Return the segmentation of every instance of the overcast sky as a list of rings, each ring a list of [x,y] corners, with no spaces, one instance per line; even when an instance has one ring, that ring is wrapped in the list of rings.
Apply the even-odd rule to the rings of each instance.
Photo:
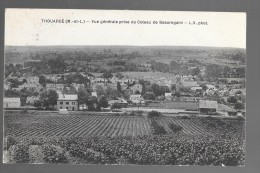
[[[246,48],[246,13],[206,12],[173,12],[151,11],[105,10],[107,11],[97,10],[69,10],[61,9],[57,10],[51,9],[6,9],[5,18],[5,45],[17,45],[21,46],[30,45],[127,45],[150,46],[162,45],[169,46],[201,46],[224,47],[233,47]],[[137,21],[181,21],[188,22],[181,25],[163,24],[95,24],[90,20],[96,20]],[[41,19],[55,19],[91,21],[84,24],[76,23],[64,24],[66,23],[43,23]],[[200,21],[207,22],[208,25],[189,25],[188,23],[193,21],[200,22]]]

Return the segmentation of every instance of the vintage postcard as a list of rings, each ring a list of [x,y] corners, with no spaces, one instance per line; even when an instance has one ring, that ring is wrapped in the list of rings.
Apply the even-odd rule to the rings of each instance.
[[[3,163],[43,163],[64,164],[163,165],[229,166],[245,166],[246,131],[245,126],[246,108],[246,12],[200,12],[104,10],[42,9],[15,9],[7,8],[5,12],[5,63],[3,108],[4,130]]]

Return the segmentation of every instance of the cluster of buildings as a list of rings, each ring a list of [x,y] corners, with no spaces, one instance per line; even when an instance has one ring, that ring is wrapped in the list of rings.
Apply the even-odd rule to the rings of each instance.
[[[246,94],[245,85],[245,78],[225,78],[225,82],[220,82],[218,81],[214,82],[200,81],[193,76],[189,75],[188,76],[172,75],[173,76],[168,76],[156,78],[152,76],[143,76],[143,80],[158,84],[160,86],[167,86],[170,90],[173,85],[176,85],[176,90],[183,88],[189,89],[190,93],[181,93],[181,101],[185,101],[187,102],[191,101],[199,103],[199,111],[202,113],[219,112],[224,115],[229,114],[235,111],[233,108],[223,104],[219,106],[218,101],[204,99],[205,97],[193,95],[196,93],[203,92],[203,96],[208,95],[217,95],[225,100],[229,97],[238,95],[245,96]],[[56,75],[43,75],[47,80],[52,82],[43,86],[40,84],[38,76],[28,76],[16,78],[22,84],[15,88],[11,88],[13,90],[20,91],[25,88],[31,90],[39,92],[43,90],[54,90],[58,92],[59,96],[57,103],[57,109],[61,110],[65,109],[73,111],[79,110],[79,107],[77,99],[77,95],[70,94],[70,95],[63,94],[64,89],[69,89],[68,84],[59,83],[61,75]],[[81,74],[89,79],[92,92],[92,96],[97,96],[97,91],[100,86],[104,89],[110,88],[117,91],[120,84],[120,90],[130,95],[130,102],[138,104],[143,104],[144,100],[141,95],[143,89],[142,85],[138,83],[140,79],[126,77],[118,78],[114,76],[112,78],[108,79],[101,77],[96,77],[92,75]],[[19,108],[21,105],[20,98],[4,98],[4,108]],[[26,104],[33,104],[37,100],[39,100],[39,96],[32,96],[27,98]],[[109,104],[118,103],[127,104],[126,100],[120,98],[117,100],[110,100]],[[79,88],[85,86],[82,84],[73,83],[70,85],[78,91]],[[173,100],[173,93],[165,93],[165,100]],[[5,79],[4,86],[5,90],[10,89],[10,82]],[[66,79],[65,73],[63,75]],[[203,85],[207,87],[202,87]]]

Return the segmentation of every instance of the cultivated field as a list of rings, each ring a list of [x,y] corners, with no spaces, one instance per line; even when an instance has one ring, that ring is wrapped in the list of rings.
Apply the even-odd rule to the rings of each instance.
[[[147,118],[142,117],[138,117],[128,116],[127,117],[111,115],[86,115],[88,114],[80,115],[68,115],[44,113],[39,113],[43,115],[38,115],[34,113],[30,114],[22,115],[17,112],[11,112],[5,114],[5,133],[8,137],[9,135],[22,136],[53,136],[80,137],[103,136],[115,137],[118,136],[141,136],[150,134],[150,129]]]
[[[164,117],[157,119],[151,119],[144,116],[135,114],[135,116],[114,114],[96,114],[96,115],[85,113],[66,115],[55,113],[38,112],[24,113],[17,111],[5,111],[4,118],[4,163],[59,163],[82,164],[130,164],[153,165],[188,165],[243,166],[245,163],[245,121],[241,119],[192,118],[186,117]],[[159,126],[164,128],[167,134],[154,134],[154,131],[160,130]],[[181,131],[177,132],[170,128],[172,124],[182,127]],[[158,123],[157,127],[153,126],[154,122]]]
[[[4,127],[5,136],[16,136],[20,137],[35,136],[39,137],[40,136],[75,137],[91,137],[95,136],[108,137],[114,137],[131,136],[133,137],[151,135],[151,129],[148,117],[140,116],[107,115],[95,115],[81,114],[67,115],[48,113],[34,113],[22,114],[19,112],[5,112]],[[237,131],[235,133],[242,134],[244,130],[244,121],[234,120],[225,120],[225,123],[229,123],[229,128],[216,128],[210,127],[199,118],[195,118],[187,119],[179,117],[164,117],[156,121],[164,127],[168,134],[171,134],[171,130],[169,127],[169,123],[173,123],[182,127],[181,134],[196,135],[203,135],[207,134],[212,135],[228,130],[231,134],[233,129]]]

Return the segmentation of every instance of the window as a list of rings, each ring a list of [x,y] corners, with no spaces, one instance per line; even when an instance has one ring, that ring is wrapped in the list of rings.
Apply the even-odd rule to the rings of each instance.
[[[68,107],[65,108],[68,109]]]
[[[75,105],[75,102],[72,102],[72,105]]]
[[[69,102],[66,102],[66,105],[69,105]]]
[[[63,105],[63,102],[60,102],[60,105]]]
[[[62,109],[62,106],[59,108]]]

